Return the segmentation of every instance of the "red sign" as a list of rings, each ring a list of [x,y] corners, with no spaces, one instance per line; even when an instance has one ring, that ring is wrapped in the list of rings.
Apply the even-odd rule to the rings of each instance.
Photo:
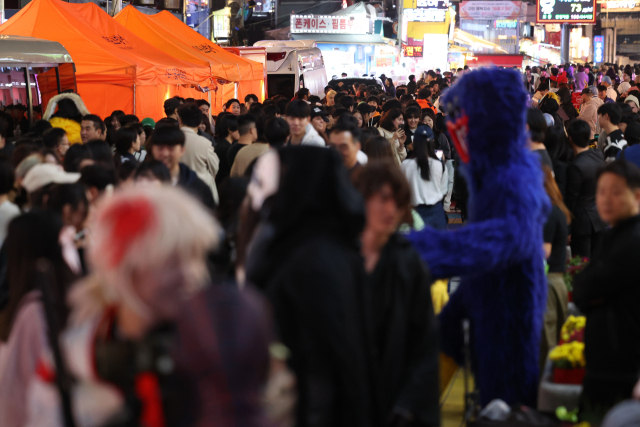
[[[582,102],[582,96],[581,92],[575,92],[573,93],[572,94],[572,103],[577,110],[579,110],[581,106]]]
[[[404,45],[402,46],[403,52],[403,56],[406,57],[423,57],[423,46],[410,46]]]
[[[365,15],[328,16],[322,15],[291,15],[290,19],[291,29],[291,33],[332,33],[355,34],[368,34],[370,21]]]

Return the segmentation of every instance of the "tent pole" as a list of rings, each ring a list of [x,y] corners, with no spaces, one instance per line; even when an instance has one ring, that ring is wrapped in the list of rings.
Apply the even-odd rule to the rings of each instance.
[[[212,123],[212,116],[211,109],[212,111],[211,96],[211,91],[207,91],[209,106],[210,104],[208,116],[210,124]]]
[[[26,89],[26,94],[28,109],[28,119],[30,124],[33,124],[33,96],[31,88],[29,69],[28,66],[24,68],[24,74]]]
[[[136,115],[136,86],[134,83],[133,92],[133,114]]]
[[[237,99],[238,97],[238,92],[239,84],[240,83],[236,82],[234,84],[234,98]]]

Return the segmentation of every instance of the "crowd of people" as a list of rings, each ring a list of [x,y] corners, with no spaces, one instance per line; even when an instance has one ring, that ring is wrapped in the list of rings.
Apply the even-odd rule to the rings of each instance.
[[[277,94],[262,102],[254,95],[227,101],[217,115],[206,101],[173,97],[164,102],[165,117],[157,121],[117,111],[104,118],[88,113],[77,95],[58,98],[56,114],[30,122],[19,107],[0,115],[0,426],[302,426],[440,426],[439,331],[430,288],[435,277],[403,233],[428,227],[447,233],[447,214],[455,209],[466,221],[468,190],[461,163],[468,160],[451,137],[442,95],[469,71],[460,69],[455,75],[432,70],[399,86],[382,76],[382,85],[326,86],[323,99],[301,88],[291,100]],[[631,395],[640,363],[634,310],[633,263],[640,248],[640,172],[632,163],[640,164],[640,120],[633,69],[626,69],[619,85],[609,68],[601,79],[585,67],[568,67],[526,70],[524,85],[533,97],[526,116],[530,150],[539,158],[546,192],[553,206],[543,230],[549,294],[540,346],[541,364],[558,339],[569,301],[563,280],[568,252],[593,259],[575,283],[575,303],[588,317],[586,403],[602,410]],[[610,367],[625,377],[612,382],[602,376]],[[579,112],[571,103],[573,88],[583,95]]]

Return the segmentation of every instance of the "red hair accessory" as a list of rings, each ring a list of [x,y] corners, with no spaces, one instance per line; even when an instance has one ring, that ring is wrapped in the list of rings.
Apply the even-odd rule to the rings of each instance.
[[[448,130],[461,159],[464,163],[468,163],[469,159],[469,154],[467,142],[468,122],[469,120],[465,113],[454,122],[448,121],[447,126]]]
[[[108,244],[112,248],[111,257],[108,263],[109,267],[114,268],[121,262],[124,255],[130,247],[132,243],[146,232],[156,221],[154,210],[150,202],[144,198],[133,200],[125,200],[104,213],[111,220],[112,228],[110,236],[111,240]]]

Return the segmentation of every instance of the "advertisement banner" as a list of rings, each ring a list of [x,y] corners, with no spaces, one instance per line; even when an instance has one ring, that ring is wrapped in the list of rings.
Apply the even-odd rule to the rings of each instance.
[[[604,36],[594,36],[594,50],[593,59],[596,64],[604,62]]]
[[[520,16],[526,15],[526,3],[518,1],[462,1],[460,4],[460,18],[470,20],[503,20],[516,19]]]
[[[569,2],[561,0],[537,0],[536,5],[537,9],[536,18],[536,22],[540,24],[545,23],[591,23],[595,24],[596,20],[596,0],[573,0],[573,2]]]
[[[371,20],[364,15],[329,16],[321,15],[290,15],[290,33],[327,33],[350,34],[366,34],[370,33],[371,27]]]

